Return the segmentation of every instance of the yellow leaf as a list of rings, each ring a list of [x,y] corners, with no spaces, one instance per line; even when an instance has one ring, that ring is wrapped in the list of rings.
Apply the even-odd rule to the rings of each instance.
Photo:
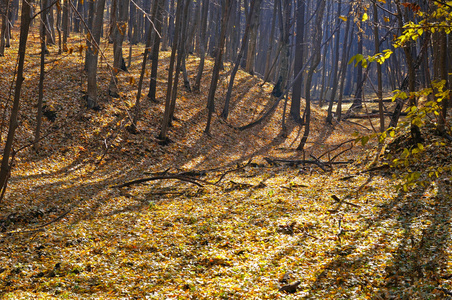
[[[384,17],[384,21],[386,22],[390,22],[390,19],[388,17]]]
[[[362,21],[365,22],[367,19],[368,21],[368,17],[367,13],[364,13],[362,17]]]
[[[339,18],[345,22],[346,20],[347,22],[347,17],[343,16],[339,16]]]

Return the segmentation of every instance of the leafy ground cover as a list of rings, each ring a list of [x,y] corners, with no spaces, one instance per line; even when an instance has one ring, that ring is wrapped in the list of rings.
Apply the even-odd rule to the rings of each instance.
[[[180,86],[175,120],[170,131],[171,144],[162,147],[156,138],[162,117],[166,75],[169,53],[163,51],[159,77],[158,103],[143,101],[138,135],[126,131],[136,95],[136,86],[143,50],[142,45],[134,48],[130,73],[120,73],[121,98],[113,99],[106,95],[109,74],[104,58],[99,75],[100,112],[85,110],[82,98],[84,90],[83,57],[79,50],[84,41],[75,37],[71,42],[70,53],[58,56],[56,47],[51,47],[48,58],[45,102],[56,114],[55,122],[45,121],[45,138],[38,153],[27,147],[18,153],[6,196],[0,207],[0,296],[5,299],[296,299],[443,299],[451,293],[452,270],[450,229],[451,215],[451,190],[450,173],[444,172],[427,184],[405,191],[395,191],[393,175],[404,170],[384,167],[365,172],[365,166],[378,155],[369,143],[366,148],[346,143],[357,130],[366,135],[371,127],[367,119],[325,126],[325,111],[314,108],[313,129],[305,153],[294,151],[301,134],[299,127],[288,121],[286,134],[281,131],[282,104],[267,122],[248,130],[240,131],[235,129],[257,118],[272,105],[271,84],[260,86],[257,78],[239,72],[234,93],[230,118],[227,123],[214,116],[211,137],[203,134],[207,114],[205,107],[212,63],[208,61],[200,93],[190,93]],[[38,37],[31,36],[16,149],[32,141],[33,133],[39,60]],[[431,134],[430,143],[411,167],[423,171],[433,164],[450,168],[451,146]],[[0,59],[2,108],[6,108],[16,52],[13,47]],[[330,168],[324,165],[285,163],[277,160],[308,160],[313,156],[324,162],[339,154],[337,160],[348,163]],[[121,187],[117,186],[138,179],[172,174],[191,180],[153,180]],[[222,71],[217,107],[221,107],[230,66]],[[197,57],[189,57],[187,67],[191,76],[196,75]],[[299,282],[294,294],[280,291],[281,286]],[[105,51],[107,60],[111,60],[111,51]]]

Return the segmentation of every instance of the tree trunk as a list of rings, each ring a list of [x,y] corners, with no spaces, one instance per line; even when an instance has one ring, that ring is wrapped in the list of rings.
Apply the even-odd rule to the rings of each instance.
[[[153,29],[147,30],[147,36],[146,41],[141,70],[137,91],[136,100],[134,110],[134,115],[131,127],[129,128],[132,133],[138,133],[138,127],[137,127],[140,111],[140,101],[142,88],[145,72],[147,60],[151,43],[151,39],[153,31]],[[155,1],[153,5],[152,12],[151,14],[154,22],[156,17],[159,2]]]
[[[174,42],[173,42],[168,75],[167,92],[166,97],[164,115],[162,121],[162,127],[159,135],[159,139],[166,143],[168,142],[167,135],[168,128],[170,121],[171,114],[170,111],[172,97],[173,80],[174,66],[179,35],[177,33],[174,38]],[[176,13],[176,17],[175,32],[179,32],[179,29],[181,21],[181,17],[183,5],[184,0],[179,0],[177,3]]]
[[[353,37],[354,27],[349,35],[350,26],[351,20],[350,22],[351,16],[352,7],[350,4],[350,9],[347,15],[347,19],[346,24],[345,33],[342,50],[341,62],[340,81],[339,92],[339,96],[337,105],[336,110],[336,117],[339,122],[342,116],[342,103],[344,91],[344,86],[347,75],[346,73],[348,64],[347,63],[351,47],[348,42],[348,37],[350,36],[350,41],[353,41]],[[327,114],[330,115],[330,112]],[[331,116],[332,119],[332,113]]]
[[[8,33],[8,28],[9,18],[8,18],[10,7],[10,0],[2,0],[0,10],[2,21],[1,31],[0,42],[0,56],[4,56],[4,52],[6,45],[6,36]]]
[[[250,32],[250,27],[251,29],[250,23],[252,19],[252,15],[249,15],[247,18],[246,26],[243,38],[242,39],[242,43],[240,51],[237,57],[235,62],[234,67],[231,73],[227,93],[225,98],[225,102],[223,110],[221,116],[223,119],[227,120],[229,112],[229,105],[233,87],[234,80],[241,62],[246,47],[248,43],[248,36]],[[257,0],[251,0],[250,7],[250,12],[254,12],[254,6]]]
[[[148,99],[153,102],[156,102],[156,89],[157,83],[159,55],[161,38],[160,34],[155,34],[154,39],[154,43],[152,49],[151,60],[152,58],[151,64],[152,63],[151,71],[150,86],[148,94]],[[165,0],[158,0],[158,6],[156,14],[155,27],[156,25],[156,31],[160,33],[162,28],[163,15],[165,6]]]
[[[114,19],[115,23],[111,29],[112,34],[114,59],[112,74],[112,77],[109,86],[109,95],[118,99],[119,95],[117,75],[121,69],[125,69],[124,63],[123,52],[123,43],[125,35],[127,31],[128,18],[129,14],[129,0],[115,0],[119,14]],[[116,16],[117,12],[112,10],[112,14]]]
[[[170,107],[170,114],[169,119],[170,125],[174,115],[175,108],[177,96],[179,77],[181,71],[181,67],[182,61],[185,55],[185,45],[187,33],[188,21],[188,12],[191,0],[185,0],[185,4],[183,13],[182,18],[181,30],[176,32],[177,35],[179,35],[179,44],[177,47],[178,49],[176,67],[174,81],[172,92]]]
[[[227,26],[231,8],[231,4],[233,4],[234,0],[223,0],[223,13],[221,25],[221,29],[215,62],[215,64],[212,73],[213,73],[207,101],[208,114],[207,125],[206,123],[205,133],[209,135],[210,134],[210,130],[212,115],[214,111],[214,102],[215,94],[218,82],[220,68],[222,61],[222,57],[223,53]]]
[[[380,132],[383,132],[385,130],[384,119],[383,98],[382,95],[382,79],[381,64],[377,62],[377,96],[379,103],[380,128]],[[374,23],[374,35],[375,53],[379,53],[380,51],[380,42],[378,24],[378,12],[376,3],[374,1],[373,5]]]
[[[314,56],[309,71],[308,69],[305,96],[306,100],[305,123],[305,128],[303,136],[297,150],[303,150],[306,144],[309,135],[310,129],[310,115],[311,93],[311,83],[314,72],[320,62],[320,58],[321,44],[323,36],[322,25],[326,1],[324,0],[320,0],[318,11],[317,10],[313,35],[311,35],[316,37],[313,43],[313,48],[312,52]]]
[[[88,81],[87,96],[86,94],[87,107],[91,109],[98,109],[97,96],[97,75],[98,57],[100,49],[99,45],[100,39],[103,23],[103,17],[105,2],[105,0],[96,0],[95,4],[95,8],[92,31],[91,29],[92,35],[87,40],[86,64],[87,68]]]
[[[260,10],[262,0],[253,0],[256,2],[253,9],[250,8],[251,16],[250,23],[248,48],[246,62],[245,71],[253,75],[254,73],[254,65],[256,53],[257,36],[259,24],[259,20]]]
[[[210,0],[203,0],[202,9],[201,25],[200,40],[200,47],[201,45],[200,54],[200,62],[198,67],[198,71],[193,89],[196,91],[199,91],[200,85],[201,80],[204,67],[206,48],[206,34],[207,20]]]
[[[48,10],[47,12],[48,0],[42,0],[41,5],[41,13],[40,18],[41,16],[40,31],[41,46],[40,61],[40,74],[38,88],[38,94],[37,113],[35,135],[34,144],[33,146],[36,152],[39,148],[40,132],[42,123],[42,119],[43,111],[42,113],[43,103],[43,92],[45,72],[45,55],[47,50],[46,45],[46,30],[47,18]]]
[[[335,37],[334,53],[333,64],[332,76],[333,76],[332,88],[329,102],[328,107],[327,119],[325,120],[330,124],[332,120],[332,109],[334,102],[338,86],[338,76],[340,71],[339,68],[339,60],[340,38],[340,34],[341,30],[339,28]],[[336,25],[338,28],[341,24],[341,18],[340,20],[341,12],[341,7],[343,1],[339,0],[338,4],[336,20]],[[342,46],[343,52],[346,52],[346,48]],[[344,64],[343,60],[340,64]],[[349,18],[347,15],[347,22]],[[348,33],[346,29],[346,34]],[[346,27],[348,26],[350,25],[346,25]],[[347,37],[344,38],[347,39]]]
[[[31,19],[31,8],[32,2],[30,1],[22,0],[21,21],[21,25],[19,46],[18,55],[18,62],[15,89],[13,105],[11,111],[8,134],[5,146],[3,150],[3,156],[0,171],[0,189],[2,197],[6,189],[7,183],[10,173],[10,158],[16,130],[18,126],[18,117],[20,106],[20,102],[21,90],[24,79],[24,66],[26,50],[26,46],[29,30]]]
[[[63,10],[62,23],[63,39],[62,44],[63,42],[63,52],[67,52],[68,50],[67,42],[69,34],[69,6],[68,1],[70,0],[63,0]]]
[[[304,42],[305,4],[305,0],[297,0],[297,8],[296,39],[295,54],[294,73],[295,77],[301,70],[303,66],[304,56]],[[295,81],[293,85],[292,96],[292,100],[290,109],[290,113],[295,122],[300,123],[302,122],[300,114],[301,106],[301,89],[303,78],[303,76],[298,76]]]
[[[280,12],[281,12],[280,19],[282,20],[280,28],[281,42],[282,44],[280,62],[280,72],[279,78],[281,78],[281,93],[285,90],[288,80],[289,76],[289,69],[290,49],[289,45],[290,41],[291,14],[292,13],[291,0],[282,0],[282,6]]]

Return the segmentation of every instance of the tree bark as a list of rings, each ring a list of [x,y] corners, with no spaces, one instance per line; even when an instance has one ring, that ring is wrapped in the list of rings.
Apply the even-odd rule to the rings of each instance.
[[[149,91],[147,96],[150,101],[156,102],[156,89],[157,83],[159,55],[161,38],[160,34],[155,34],[154,39],[151,56],[151,61],[152,65],[151,70],[150,86]],[[164,9],[166,0],[159,0],[156,16],[155,22],[156,32],[161,33],[163,17]]]
[[[294,72],[295,76],[299,73],[303,66],[304,56],[304,42],[305,4],[305,0],[297,0],[297,13],[296,38]],[[301,89],[303,78],[303,76],[299,76],[294,83],[292,93],[292,100],[290,109],[290,113],[295,122],[300,123],[302,122],[300,114],[301,106]]]
[[[96,0],[95,5],[95,9],[93,21],[93,26],[91,31],[92,35],[87,40],[86,64],[87,68],[88,80],[88,86],[86,98],[87,103],[87,107],[91,109],[98,109],[97,96],[97,75],[98,57],[100,49],[99,46],[100,38],[102,30],[103,22],[103,17],[105,2],[105,0]]]
[[[231,73],[227,93],[225,98],[225,102],[221,116],[223,119],[227,120],[229,112],[229,105],[233,87],[235,77],[239,68],[245,49],[248,43],[248,36],[251,28],[250,23],[252,19],[252,15],[251,14],[254,10],[254,6],[256,2],[255,0],[251,0],[250,7],[250,15],[248,15],[244,35],[242,39],[242,43],[240,51],[237,57],[235,62],[234,67]]]
[[[30,1],[22,0],[21,21],[21,25],[19,46],[18,55],[18,63],[16,80],[13,106],[11,111],[8,134],[5,146],[3,152],[3,156],[0,169],[0,190],[3,196],[3,192],[6,188],[7,183],[10,173],[10,158],[16,130],[18,126],[18,115],[20,107],[20,102],[21,90],[24,79],[24,66],[26,50],[26,46],[31,20],[31,8],[32,2]]]
[[[123,54],[123,43],[125,35],[127,31],[128,18],[129,14],[129,0],[115,0],[118,6],[117,7],[119,14],[114,18],[115,24],[113,24],[111,30],[113,43],[113,47],[114,59],[113,66],[112,75],[109,86],[109,95],[113,97],[118,98],[119,96],[118,83],[117,75],[120,71],[120,70],[125,68]],[[116,11],[111,11],[112,14],[116,15]]]
[[[313,35],[316,37],[313,44],[313,50],[312,50],[314,57],[307,75],[306,88],[306,100],[305,123],[305,128],[304,133],[297,150],[303,150],[306,144],[309,135],[310,129],[310,122],[311,88],[311,83],[314,72],[320,62],[320,56],[321,44],[323,36],[322,25],[326,1],[324,0],[320,0],[319,6],[318,10],[316,14],[316,18]]]
[[[159,139],[163,141],[164,143],[168,142],[167,133],[170,121],[171,113],[171,104],[172,96],[173,80],[174,66],[179,36],[180,35],[176,34],[173,42],[168,75],[167,92],[166,97],[164,115],[162,121],[162,125],[161,130],[159,135]],[[177,1],[176,16],[175,33],[179,32],[179,26],[180,28],[182,10],[184,1],[182,0]]]
[[[8,33],[8,28],[9,18],[8,18],[10,7],[10,0],[2,0],[0,10],[2,22],[1,30],[0,43],[0,56],[4,56],[4,52],[6,45],[6,36]]]
[[[254,73],[254,65],[256,53],[257,36],[259,24],[259,20],[260,10],[262,0],[254,0],[255,4],[253,9],[250,8],[251,18],[249,24],[249,35],[248,48],[246,62],[245,71],[253,75]]]
[[[46,45],[46,32],[47,16],[47,12],[48,0],[42,0],[41,5],[41,13],[40,18],[41,16],[40,31],[41,46],[40,61],[40,72],[38,88],[38,94],[37,113],[35,135],[34,144],[33,146],[36,152],[39,150],[40,130],[41,130],[43,110],[43,93],[45,73],[45,55],[47,50]]]
[[[223,13],[221,25],[221,29],[215,62],[215,64],[212,73],[212,77],[207,102],[208,114],[207,125],[206,123],[205,133],[209,135],[210,134],[210,130],[212,115],[214,111],[214,102],[215,94],[218,82],[220,67],[222,61],[222,57],[224,50],[225,39],[226,33],[226,29],[230,13],[231,5],[234,1],[232,0],[223,0]]]
[[[201,80],[204,67],[205,60],[206,46],[206,34],[207,20],[210,0],[203,0],[202,9],[201,25],[200,42],[200,61],[197,74],[193,88],[195,91],[199,91],[200,85]]]

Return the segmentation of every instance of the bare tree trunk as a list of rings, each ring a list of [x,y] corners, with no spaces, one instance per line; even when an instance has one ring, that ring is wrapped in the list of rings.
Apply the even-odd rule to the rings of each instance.
[[[115,24],[113,25],[114,29],[112,27],[112,33],[114,60],[112,73],[112,77],[109,86],[109,95],[113,97],[118,98],[119,97],[118,82],[117,75],[121,69],[125,68],[124,64],[123,51],[123,44],[125,33],[127,32],[127,28],[129,12],[129,0],[115,0],[115,2],[118,2],[118,16],[114,18]],[[116,15],[116,11],[112,11],[112,14]]]
[[[382,97],[382,77],[381,66],[378,62],[377,65],[377,97],[379,102],[379,106],[380,128],[380,132],[383,132],[385,130],[384,119],[383,98]],[[378,12],[376,3],[374,1],[373,5],[374,23],[374,37],[375,49],[375,53],[379,53],[380,51],[380,42],[378,24]]]
[[[1,15],[2,21],[1,33],[0,40],[0,56],[4,56],[4,52],[6,45],[6,35],[8,34],[7,30],[8,28],[9,18],[8,18],[10,7],[10,1],[8,0],[2,0],[0,10],[2,17]]]
[[[69,6],[68,1],[70,0],[63,0],[63,12],[62,21],[63,41],[63,52],[67,52],[68,50],[67,42],[69,34]]]
[[[92,31],[91,29],[92,34],[87,41],[86,64],[87,68],[88,80],[88,86],[86,98],[87,103],[87,107],[93,109],[98,109],[97,96],[97,75],[98,57],[100,49],[99,47],[100,37],[102,29],[103,23],[103,17],[105,2],[105,0],[96,0],[95,5],[96,9],[95,10]]]
[[[270,63],[271,61],[271,57],[273,49],[275,30],[276,26],[277,6],[278,8],[277,2],[281,0],[275,0],[273,4],[273,11],[271,28],[269,37],[268,42],[268,48],[265,63],[265,67],[264,78],[269,78],[271,69]],[[304,5],[304,0],[303,3]]]
[[[165,108],[164,115],[162,121],[162,126],[161,131],[159,135],[159,139],[163,141],[164,143],[168,142],[167,133],[170,121],[171,114],[170,112],[172,96],[173,80],[174,66],[179,36],[180,35],[176,34],[173,42],[169,68],[168,73],[167,93],[166,95]],[[178,33],[180,27],[182,10],[184,1],[182,0],[177,1],[176,16],[175,32]]]
[[[222,61],[222,57],[224,50],[225,39],[227,26],[225,25],[228,23],[231,7],[234,1],[232,0],[223,0],[223,13],[221,25],[221,29],[217,51],[215,63],[212,73],[212,78],[207,101],[208,114],[207,125],[206,123],[205,133],[209,135],[210,133],[210,127],[211,123],[212,115],[214,111],[214,102],[215,94],[218,82],[220,67]]]
[[[18,126],[18,117],[20,106],[20,102],[21,90],[24,79],[24,66],[26,50],[26,46],[29,30],[31,19],[31,10],[32,2],[30,1],[22,0],[21,21],[21,25],[19,46],[18,55],[18,63],[16,81],[13,105],[11,112],[8,133],[6,143],[4,148],[0,171],[0,194],[3,196],[6,189],[7,183],[11,170],[10,159],[16,130]]]
[[[112,0],[112,2],[110,8],[110,21],[108,33],[108,37],[109,43],[114,43],[114,41],[116,34],[118,23],[117,25],[118,7],[118,0]],[[128,10],[130,8],[127,8],[127,12]]]
[[[305,0],[297,0],[297,13],[296,38],[295,59],[294,72],[295,76],[299,73],[303,66],[304,57],[304,42],[305,4]],[[303,76],[298,76],[295,81],[293,85],[292,96],[292,100],[290,109],[290,113],[295,122],[300,123],[302,122],[300,114],[301,106],[301,88],[302,84]]]
[[[58,34],[58,54],[61,54],[63,50],[62,41],[62,34],[61,25],[62,21],[61,14],[61,10],[59,9],[57,9],[57,17],[56,26]],[[90,3],[93,3],[93,1],[91,0]],[[86,67],[85,68],[86,70]]]
[[[437,61],[436,65],[437,71],[436,69],[437,81],[445,81],[445,85],[442,90],[448,90],[448,82],[447,59],[447,34],[443,31],[438,32],[434,33],[434,40],[436,44],[436,52],[434,56]],[[448,106],[449,99],[447,97],[442,100],[440,105],[441,109],[438,120],[437,128],[438,134],[444,135],[447,131],[446,127],[446,123]]]
[[[342,103],[343,95],[345,80],[347,76],[346,71],[347,73],[347,68],[348,64],[347,63],[350,50],[352,47],[349,45],[348,38],[350,35],[350,41],[354,40],[352,39],[353,34],[353,29],[349,36],[350,25],[351,21],[350,22],[351,16],[352,7],[350,4],[350,9],[347,15],[347,19],[346,23],[345,34],[343,44],[343,49],[341,59],[340,83],[339,90],[339,96],[337,105],[336,110],[336,116],[338,121],[340,121],[342,116]],[[329,111],[328,116],[331,115]],[[331,116],[332,119],[332,113]]]
[[[337,90],[338,84],[338,76],[340,71],[339,68],[339,58],[340,38],[340,34],[341,30],[339,28],[335,37],[334,55],[333,62],[333,68],[332,72],[333,80],[333,84],[329,102],[328,106],[327,121],[330,124],[332,120],[332,109],[334,102]],[[341,13],[342,2],[343,1],[339,0],[338,4],[336,20],[336,25],[338,28],[341,24],[341,20],[340,18],[342,11]],[[346,51],[345,44],[342,48],[344,52]],[[342,62],[341,64],[343,64],[343,60]]]
[[[43,104],[43,92],[45,72],[45,56],[47,48],[46,47],[46,31],[47,17],[48,11],[47,13],[48,0],[42,0],[41,5],[41,16],[40,14],[41,19],[40,30],[41,48],[40,59],[41,60],[40,65],[40,74],[38,88],[37,118],[36,122],[35,137],[33,146],[36,152],[39,150],[40,130],[41,130],[42,120],[43,110],[42,112]]]
[[[154,43],[152,48],[152,52],[151,56],[152,60],[151,74],[149,91],[147,96],[150,101],[156,102],[156,91],[158,71],[159,53],[160,49],[162,22],[165,4],[165,0],[158,0],[158,6],[156,14],[155,24],[156,30],[159,34],[154,34]]]
[[[292,0],[282,0],[282,3],[280,19],[282,20],[280,30],[282,47],[281,51],[280,66],[280,71],[279,76],[281,79],[281,91],[285,90],[289,77],[289,69],[290,49],[289,45],[290,41],[290,34],[291,20],[292,20],[291,16],[292,10],[291,6]]]
[[[258,32],[259,22],[260,9],[262,0],[255,0],[255,4],[252,10],[250,6],[251,18],[249,24],[250,29],[249,30],[249,38],[246,62],[245,71],[251,74],[254,74],[254,67],[256,52],[257,36]]]
[[[305,128],[303,136],[297,150],[303,150],[306,144],[309,135],[310,129],[310,121],[311,87],[312,77],[316,68],[320,62],[320,58],[321,44],[323,36],[322,25],[326,1],[324,0],[320,0],[319,7],[317,11],[316,16],[315,25],[313,34],[316,38],[313,43],[313,48],[312,52],[314,56],[309,71],[308,69],[306,88],[306,101],[305,124]]]
[[[134,110],[134,116],[132,121],[132,125],[129,128],[130,132],[135,133],[139,131],[137,126],[141,108],[140,109],[140,104],[141,94],[146,67],[148,57],[153,34],[157,35],[161,33],[155,33],[152,27],[148,29],[147,34],[145,48],[145,53],[144,51],[140,76],[138,85],[137,92],[136,100]],[[159,2],[158,1],[153,2],[152,10],[151,14],[154,25],[156,18]],[[153,25],[149,24],[150,27]]]
[[[349,110],[350,111],[353,109],[358,108],[358,109],[362,107],[362,90],[364,81],[363,80],[363,68],[362,64],[358,64],[356,72],[356,82],[357,86],[356,87],[354,100],[352,105]],[[359,0],[357,6],[358,4],[358,13],[357,11],[358,17],[358,42],[357,47],[358,45],[357,54],[363,54],[363,29],[361,28],[362,24],[361,20],[364,13],[362,6],[362,0]]]
[[[199,91],[200,85],[201,80],[204,67],[206,48],[206,35],[207,19],[209,7],[210,0],[203,0],[202,15],[201,23],[200,44],[201,47],[200,52],[200,62],[198,67],[198,71],[193,89],[196,91]]]
[[[171,125],[171,122],[174,116],[175,107],[176,103],[179,78],[179,76],[181,71],[181,67],[182,61],[185,55],[185,46],[187,30],[188,16],[188,9],[192,0],[185,0],[185,4],[183,13],[182,18],[181,30],[176,32],[177,35],[179,35],[179,41],[177,57],[176,67],[173,87],[171,100],[170,107],[169,125]]]
[[[227,94],[226,94],[224,107],[221,116],[225,121],[228,117],[229,111],[229,105],[233,87],[234,80],[241,62],[246,47],[248,43],[248,36],[251,28],[250,23],[252,19],[252,13],[254,10],[254,6],[256,2],[255,0],[251,0],[250,7],[250,15],[248,15],[244,35],[242,39],[242,43],[240,51],[236,59],[234,67],[231,73],[228,88]]]

